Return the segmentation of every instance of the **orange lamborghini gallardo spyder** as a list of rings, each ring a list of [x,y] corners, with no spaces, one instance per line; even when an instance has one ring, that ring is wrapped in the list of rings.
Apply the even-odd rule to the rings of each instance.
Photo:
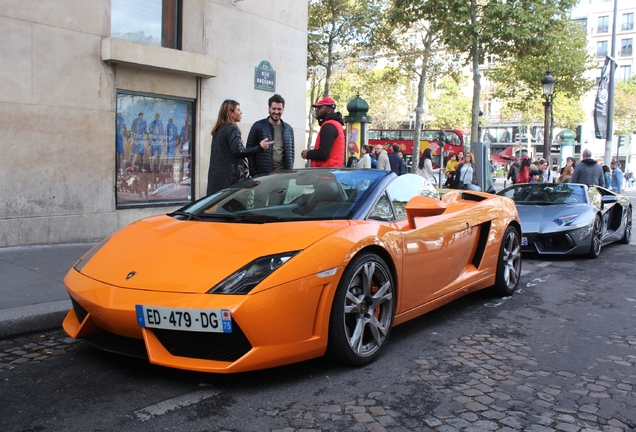
[[[170,213],[140,220],[104,239],[76,263],[64,279],[74,306],[62,324],[69,335],[106,350],[146,358],[154,364],[205,372],[232,373],[274,367],[330,354],[335,360],[352,365],[364,365],[374,360],[387,345],[392,327],[423,314],[468,293],[490,287],[503,296],[515,292],[521,272],[520,221],[513,201],[505,197],[470,191],[452,191],[441,196],[426,179],[414,174],[398,176],[388,171],[357,169],[298,169],[250,179]]]

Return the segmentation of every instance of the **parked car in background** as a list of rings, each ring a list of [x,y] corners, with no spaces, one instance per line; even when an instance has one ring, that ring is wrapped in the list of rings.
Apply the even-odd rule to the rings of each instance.
[[[511,198],[517,207],[521,221],[523,234],[522,241],[522,251],[550,255],[565,255],[586,254],[592,258],[598,257],[603,246],[613,242],[630,243],[632,235],[632,205],[627,198],[601,187],[570,183],[527,183],[513,185],[499,192],[498,195]]]

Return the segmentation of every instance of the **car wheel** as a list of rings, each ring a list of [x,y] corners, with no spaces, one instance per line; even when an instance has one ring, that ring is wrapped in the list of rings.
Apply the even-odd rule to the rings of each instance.
[[[624,224],[624,232],[623,236],[620,240],[620,243],[624,244],[628,244],[631,242],[632,232],[632,208],[628,207],[626,211],[625,219]]]
[[[494,292],[500,295],[505,296],[511,295],[516,289],[519,282],[521,271],[521,244],[519,231],[514,226],[508,226],[501,243],[497,268],[496,281],[494,287]]]
[[[388,340],[393,323],[395,311],[395,288],[392,275],[385,261],[374,253],[363,253],[355,258],[346,268],[336,291],[331,312],[329,331],[328,353],[342,364],[361,366],[370,363],[377,357]]]
[[[595,218],[593,225],[593,230],[590,248],[588,255],[589,258],[596,259],[600,254],[602,246],[602,236],[603,232],[602,225],[602,221],[598,214]]]

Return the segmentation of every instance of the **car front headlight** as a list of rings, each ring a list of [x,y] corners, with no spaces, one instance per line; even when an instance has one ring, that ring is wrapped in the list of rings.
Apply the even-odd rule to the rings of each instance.
[[[88,252],[74,265],[74,269],[80,273],[84,267],[93,256],[110,240],[110,235],[96,245]]]
[[[263,280],[300,251],[293,251],[280,254],[271,255],[258,258],[241,268],[212,288],[206,293],[211,294],[247,294]]]
[[[580,215],[578,214],[570,214],[572,215],[567,215],[559,217],[553,220],[556,224],[560,226],[568,226]]]

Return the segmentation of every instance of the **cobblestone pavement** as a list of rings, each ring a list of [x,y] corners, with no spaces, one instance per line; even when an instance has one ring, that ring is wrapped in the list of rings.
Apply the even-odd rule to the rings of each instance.
[[[76,349],[81,343],[69,337],[60,329],[39,333],[26,335],[18,337],[12,339],[0,340],[0,373],[6,371],[23,364],[35,361],[42,361],[54,356],[59,356]]]
[[[327,398],[315,398],[316,403],[294,403],[274,409],[265,408],[267,403],[255,408],[259,424],[270,425],[266,430],[282,432],[331,431],[462,431],[554,431],[575,432],[636,430],[636,326],[607,334],[587,335],[596,346],[606,346],[606,350],[596,349],[591,356],[571,367],[536,359],[542,349],[555,350],[555,360],[568,349],[550,345],[538,347],[529,342],[536,331],[516,322],[493,320],[476,327],[475,333],[453,339],[429,338],[425,355],[412,359],[401,382],[394,382],[392,391],[383,390],[381,383],[377,383],[377,391],[368,391],[357,396],[333,394]],[[92,348],[68,338],[62,329],[0,341],[0,378],[14,368],[24,367],[33,362],[45,362],[53,357]],[[549,279],[547,274],[530,282],[523,280],[527,288]],[[568,263],[561,263],[572,271],[581,271]],[[530,295],[527,289],[519,295]],[[578,361],[570,355],[567,361]],[[276,429],[272,425],[285,426]]]
[[[521,333],[521,329],[514,327],[504,328],[493,326],[488,333],[478,334],[452,341],[433,357],[423,357],[415,360],[411,374],[403,393],[398,395],[378,391],[360,395],[356,399],[336,404],[318,405],[294,404],[284,409],[260,410],[263,416],[284,419],[288,427],[274,431],[291,432],[339,430],[360,431],[537,431],[585,432],[590,431],[630,431],[636,429],[636,336],[611,335],[607,343],[624,348],[625,356],[600,355],[597,361],[614,364],[613,375],[596,375],[592,372],[579,375],[566,371],[543,371],[531,354],[531,349],[516,338],[495,336],[502,333]],[[0,341],[0,373],[33,362],[39,362],[80,349],[90,349],[82,343],[69,338],[60,329],[49,332]],[[621,404],[623,416],[616,414],[615,404]],[[623,414],[632,412],[632,418],[625,418]]]

